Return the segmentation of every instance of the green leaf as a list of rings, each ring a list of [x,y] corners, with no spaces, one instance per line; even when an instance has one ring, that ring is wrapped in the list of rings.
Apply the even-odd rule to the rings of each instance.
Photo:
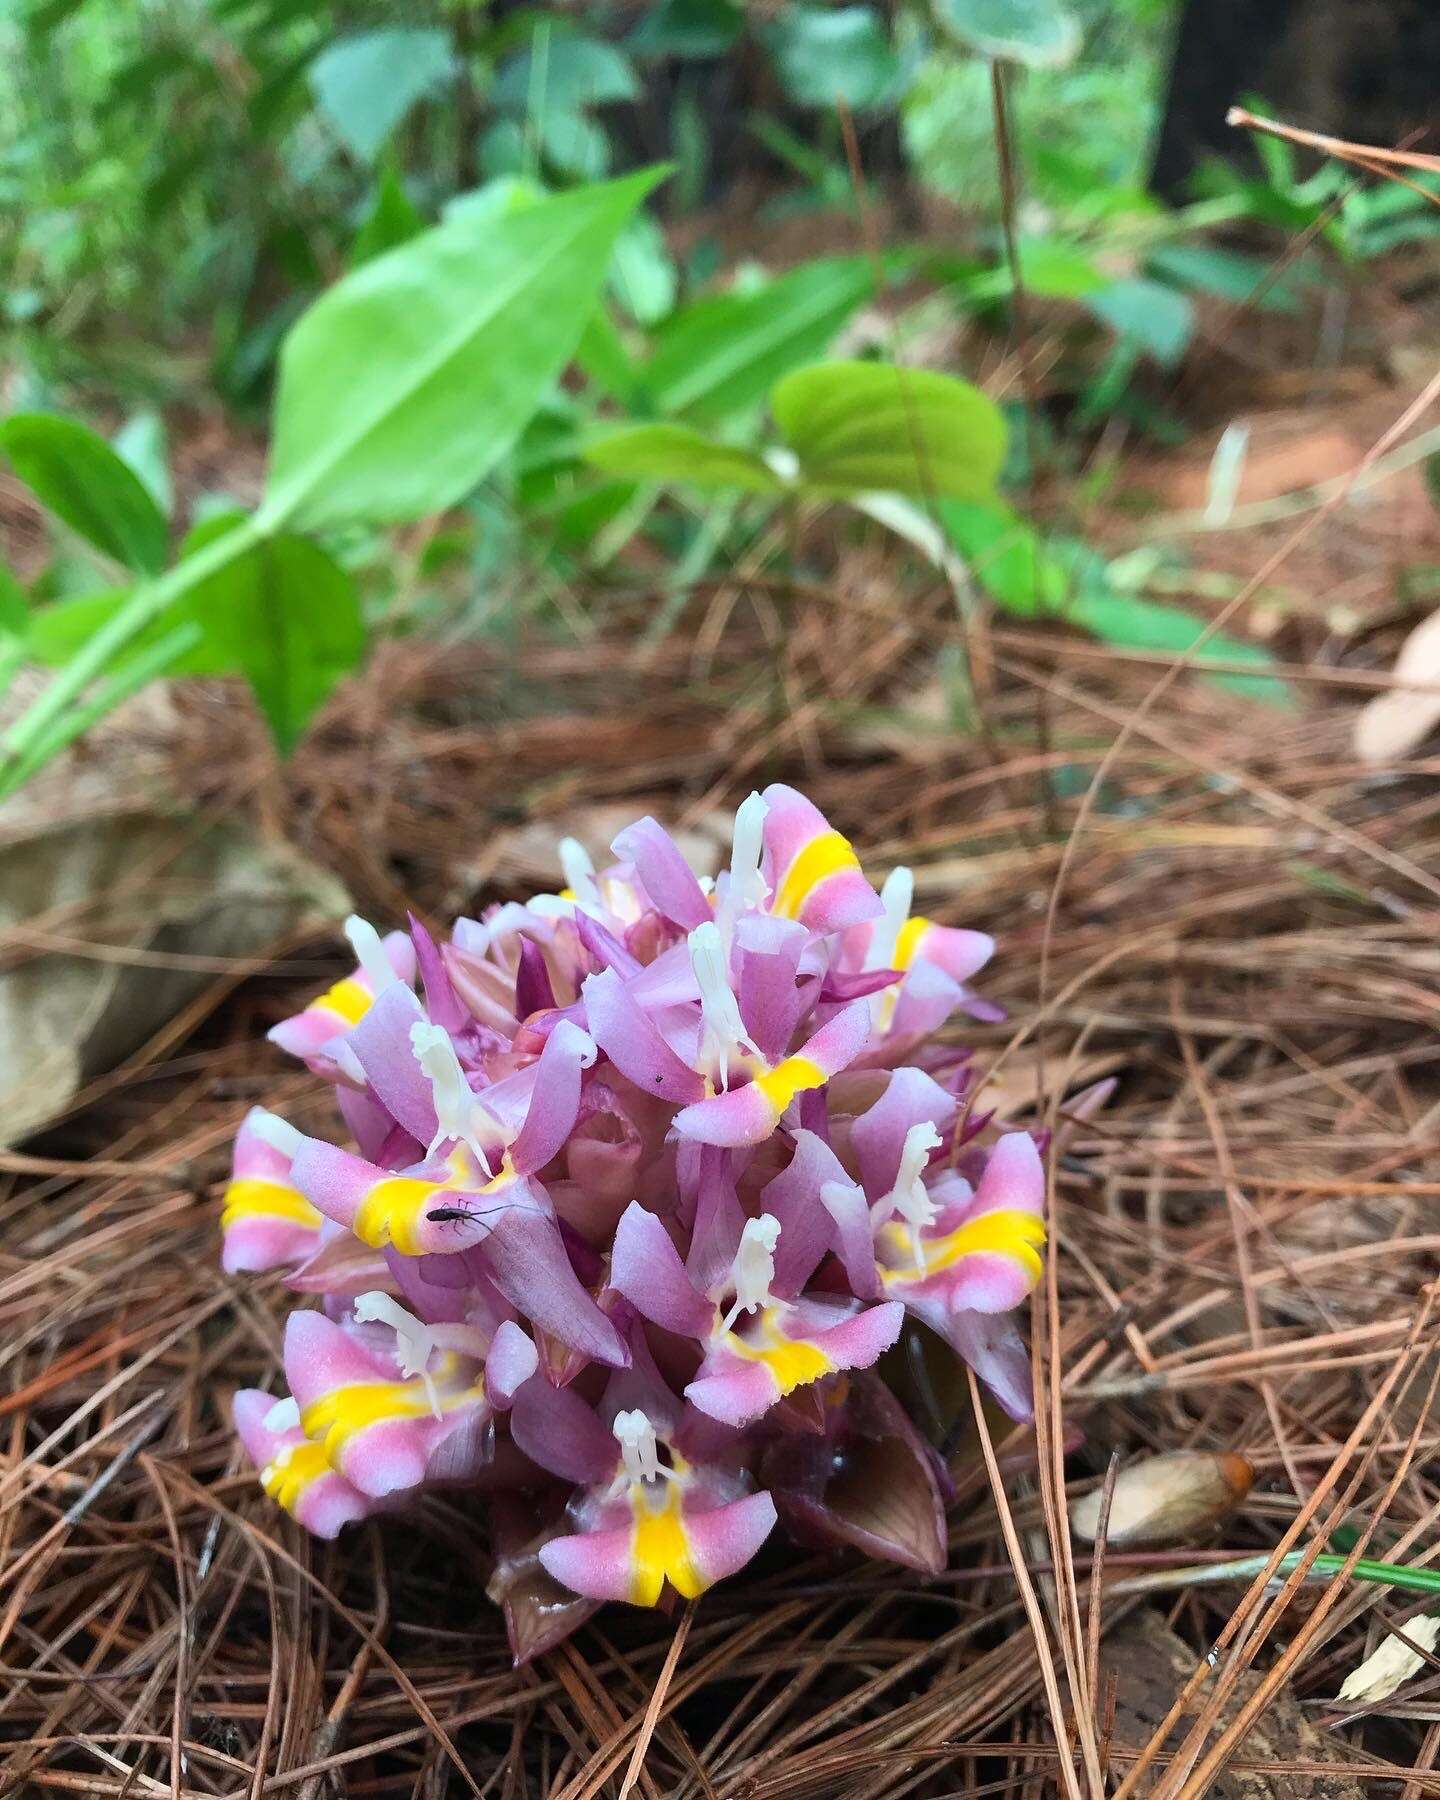
[[[578,367],[600,393],[616,401],[627,410],[634,408],[639,394],[640,373],[624,339],[604,306],[593,311],[576,348],[575,359]]]
[[[22,639],[28,635],[31,614],[27,595],[23,586],[9,569],[0,564],[0,635]]]
[[[1294,270],[1278,272],[1266,260],[1206,244],[1183,243],[1157,246],[1146,259],[1146,272],[1174,285],[1216,295],[1233,302],[1265,310],[1292,312],[1298,307]]]
[[[1424,459],[1422,466],[1422,475],[1425,487],[1432,506],[1440,512],[1440,454],[1432,454]]]
[[[678,285],[677,273],[662,230],[653,216],[642,210],[631,219],[616,242],[610,280],[613,296],[639,325],[653,326],[673,311]]]
[[[1004,460],[1006,436],[1004,418],[995,403],[968,383],[934,371],[865,362],[835,362],[798,370],[779,383],[771,397],[771,410],[785,442],[798,458],[800,483],[809,490],[838,495],[882,491],[924,497],[936,494],[976,500],[992,495]]]
[[[139,476],[103,439],[78,422],[51,414],[15,414],[0,427],[0,443],[17,473],[47,507],[69,527],[117,563],[140,572],[156,573],[165,565],[168,537],[166,520]]]
[[[1084,296],[1085,305],[1123,340],[1146,352],[1163,365],[1173,365],[1184,353],[1194,333],[1194,308],[1187,297],[1173,289],[1141,277],[1116,281],[1100,291]]]
[[[169,466],[167,436],[163,419],[157,411],[145,410],[133,414],[113,439],[113,447],[121,458],[141,480],[160,509],[168,518],[173,504],[173,493]]]
[[[181,626],[194,626],[199,637],[165,662],[163,673],[175,676],[247,676],[281,752],[291,750],[311,714],[361,658],[366,636],[352,578],[310,540],[283,533],[264,540],[195,585],[132,640],[129,656],[150,655]],[[28,650],[39,662],[63,664],[132,599],[129,589],[87,595],[34,612]],[[236,529],[245,515],[231,514],[214,517],[188,535],[183,553],[193,555]]]
[[[1014,61],[1030,67],[1059,67],[1071,61],[1079,49],[1081,36],[1078,21],[1058,0],[933,0],[934,15],[941,28],[973,51],[993,59]]]
[[[347,148],[360,162],[373,162],[394,129],[420,98],[452,76],[454,63],[449,34],[439,29],[392,27],[340,39],[322,52],[309,69],[309,82],[319,110]]]
[[[749,492],[781,494],[788,486],[759,454],[714,441],[686,425],[657,423],[626,426],[590,440],[584,447],[585,460],[606,472],[633,480],[665,484],[684,482],[708,488],[739,489]]]
[[[272,459],[261,524],[271,530],[280,522],[311,528],[359,519],[380,522],[412,519],[442,510],[462,498],[508,450],[569,358],[590,315],[619,230],[662,172],[651,169],[602,186],[580,190],[471,226],[463,219],[435,228],[349,275],[314,304],[288,335],[281,356]]]
[[[502,174],[483,183],[477,188],[460,193],[446,202],[442,210],[442,223],[446,225],[464,223],[472,227],[509,213],[523,211],[545,199],[545,190],[533,180],[515,174]]]
[[[996,603],[1012,614],[1022,617],[1064,612],[1073,589],[1072,573],[1047,551],[1038,533],[1002,503],[970,503],[945,501],[936,509],[946,535],[964,560],[972,576]]]
[[[882,19],[870,5],[854,5],[831,8],[789,4],[779,9],[766,39],[781,79],[792,100],[803,106],[831,109],[838,103],[856,111],[876,107],[892,96],[899,79],[900,64]]]
[[[1083,543],[1061,538],[1048,543],[1008,507],[941,502],[937,511],[946,533],[980,586],[1005,610],[1022,617],[1053,616],[1080,626],[1116,648],[1185,654],[1198,641],[1206,622],[1183,610],[1114,591],[1108,584],[1104,559]],[[1266,673],[1273,661],[1266,649],[1224,633],[1207,639],[1200,656],[1251,664],[1260,672],[1255,676],[1215,674],[1204,677],[1219,686],[1276,704],[1292,703],[1286,682]]]
[[[548,107],[542,115],[540,137],[544,160],[553,169],[568,178],[594,181],[603,178],[610,168],[610,143],[606,131],[584,112]]]
[[[628,48],[637,54],[692,59],[712,58],[724,55],[733,45],[744,27],[744,10],[733,0],[660,0],[660,4],[645,8],[628,41]]]
[[[1205,621],[1189,612],[1129,595],[1090,591],[1077,594],[1066,608],[1063,615],[1101,639],[1120,648],[1156,651],[1183,655],[1197,643],[1205,629]],[[1272,704],[1286,706],[1294,704],[1289,688],[1281,678],[1262,673],[1252,676],[1225,673],[1206,676],[1217,686]],[[1273,666],[1272,656],[1262,647],[1219,632],[1205,641],[1198,653],[1199,657],[1252,664],[1261,672]]]
[[[825,353],[831,342],[873,288],[874,276],[867,259],[849,258],[811,262],[748,293],[709,296],[680,309],[659,329],[645,381],[657,410],[665,414],[684,413],[705,424],[723,421],[756,406],[780,377]]]
[[[356,667],[365,649],[365,631],[353,579],[310,539],[286,534],[267,539],[194,590],[189,601],[202,616],[207,645],[217,659],[246,674],[279,751],[286,755],[293,749],[310,718],[342,678]]]
[[[349,255],[349,267],[354,269],[375,258],[410,241],[425,229],[425,221],[411,201],[395,168],[388,164],[380,171],[370,208],[352,243]]]
[[[551,37],[543,46],[507,59],[500,69],[491,94],[495,106],[523,114],[535,106],[542,115],[552,110],[570,113],[589,106],[637,100],[641,92],[632,65],[623,53],[603,40],[578,35]]]

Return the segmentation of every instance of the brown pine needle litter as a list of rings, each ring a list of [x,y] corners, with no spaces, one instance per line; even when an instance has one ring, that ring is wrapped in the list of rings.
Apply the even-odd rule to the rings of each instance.
[[[269,1504],[235,1448],[226,1409],[236,1386],[272,1384],[279,1364],[280,1289],[219,1272],[216,1218],[230,1132],[257,1100],[304,1120],[325,1098],[261,1040],[340,961],[334,943],[281,944],[268,971],[216,973],[210,993],[36,1142],[1,1156],[0,1757],[5,1792],[121,1795],[676,1796],[733,1800],[965,1795],[1440,1794],[1440,1666],[1433,1657],[1389,1699],[1336,1704],[1344,1677],[1435,1598],[1385,1581],[1383,1567],[1440,1568],[1440,1316],[1440,757],[1375,771],[1355,760],[1350,729],[1407,623],[1339,629],[1318,591],[1295,604],[1274,646],[1297,700],[1287,712],[1045,625],[998,629],[874,535],[818,518],[806,536],[811,576],[698,587],[671,632],[644,635],[666,596],[616,588],[584,593],[566,642],[524,625],[514,642],[388,645],[282,773],[230,691],[187,690],[167,750],[201,816],[239,812],[333,868],[371,918],[453,914],[534,884],[545,841],[647,810],[698,834],[759,780],[793,779],[862,847],[873,872],[908,861],[928,906],[1001,940],[986,990],[1011,1016],[970,1034],[995,1072],[986,1105],[1052,1130],[1054,1262],[1031,1315],[1040,1419],[1032,1433],[974,1411],[971,1386],[939,1357],[906,1345],[912,1408],[954,1472],[950,1568],[938,1578],[775,1546],[745,1575],[666,1617],[611,1607],[558,1650],[517,1672],[489,1601],[487,1540],[463,1495],[426,1498],[418,1516],[315,1543]],[[1070,1533],[1070,1502],[1091,1490],[1103,1526],[1119,1467],[1176,1450],[1246,1460],[1255,1484],[1186,1543],[1130,1549]],[[1323,508],[1285,539],[1257,537],[1250,566],[1283,581],[1292,550],[1312,573],[1356,521]],[[43,954],[56,930],[106,956],[70,916],[3,944],[7,961]],[[971,696],[948,694],[936,657],[967,653]]]

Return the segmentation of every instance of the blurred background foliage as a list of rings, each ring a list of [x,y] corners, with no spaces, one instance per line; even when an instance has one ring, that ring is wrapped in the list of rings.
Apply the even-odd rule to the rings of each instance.
[[[510,635],[535,618],[574,632],[615,593],[660,576],[651,634],[671,628],[696,583],[717,570],[824,571],[803,525],[838,500],[954,584],[958,601],[1062,618],[1124,646],[1183,651],[1201,624],[1169,601],[1177,570],[1166,550],[1109,558],[1086,544],[1078,513],[1104,496],[1125,443],[1183,436],[1173,385],[1207,307],[1292,318],[1308,357],[1363,323],[1367,265],[1434,240],[1440,216],[1425,183],[1379,184],[1265,138],[1218,158],[1208,97],[1186,125],[1189,76],[1227,94],[1249,72],[1282,71],[1295,45],[1258,14],[1228,48],[1210,28],[1211,0],[902,0],[740,6],[736,0],[408,6],[285,0],[8,0],[0,14],[0,227],[7,267],[0,302],[10,468],[47,510],[42,553],[29,546],[0,591],[0,678],[27,661],[62,666],[174,555],[206,554],[239,521],[248,601],[327,656],[324,673],[244,669],[286,748],[374,631]],[[366,378],[382,381],[404,335],[405,293],[437,240],[471,245],[475,305],[498,277],[486,254],[527,210],[648,166],[665,176],[606,241],[603,290],[580,335],[519,360],[534,390],[460,493],[441,482],[405,532],[382,504],[329,509],[304,548],[256,562],[245,510],[261,499],[264,427],[283,344],[321,295],[381,294],[386,333],[368,346],[351,338],[335,366],[337,419]],[[864,362],[917,364],[961,377],[936,404],[938,489],[893,434],[860,463],[887,476],[885,504],[783,428],[787,379],[831,356],[835,394],[865,406]],[[125,628],[133,669],[88,662],[121,695],[145,672],[225,673],[248,634],[231,620],[223,644],[192,600],[189,636]],[[1006,451],[983,494],[962,479],[973,428]],[[1209,506],[1223,512],[1237,484],[1243,436],[1216,455]],[[1040,518],[1035,496],[1057,474],[1083,504]],[[1174,54],[1178,28],[1214,41],[1219,63]],[[1302,31],[1328,30],[1325,0],[1282,11]],[[1226,637],[1216,652],[1261,668],[1265,651]],[[298,621],[289,609],[327,593],[333,616]],[[1252,697],[1285,699],[1277,680],[1239,676]],[[326,557],[324,582],[294,575],[311,552]],[[512,349],[498,336],[477,349],[497,367]],[[1157,139],[1167,159],[1163,183],[1150,180]]]

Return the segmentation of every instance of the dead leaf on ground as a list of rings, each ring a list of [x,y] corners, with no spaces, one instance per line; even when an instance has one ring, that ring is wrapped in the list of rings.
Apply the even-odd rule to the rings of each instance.
[[[1375,766],[1402,759],[1440,723],[1440,612],[1436,612],[1412,631],[1399,652],[1394,671],[1395,688],[1366,703],[1356,719],[1354,738],[1356,751],[1362,760]]]

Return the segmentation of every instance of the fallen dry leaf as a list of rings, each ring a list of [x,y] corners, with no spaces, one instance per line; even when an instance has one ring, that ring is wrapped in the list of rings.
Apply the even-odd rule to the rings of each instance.
[[[1403,644],[1394,668],[1395,687],[1364,705],[1356,720],[1354,738],[1357,755],[1374,766],[1404,758],[1440,721],[1440,612],[1436,612],[1414,629]]]
[[[1388,1698],[1396,1689],[1426,1666],[1424,1658],[1400,1637],[1392,1634],[1387,1636],[1373,1653],[1347,1676],[1339,1691],[1339,1700],[1365,1704]],[[1429,1651],[1433,1651],[1440,1636],[1440,1615],[1420,1615],[1406,1622],[1404,1628],[1405,1638]]]
[[[1105,1541],[1115,1547],[1170,1543],[1193,1535],[1219,1522],[1246,1496],[1255,1476],[1252,1466],[1243,1456],[1186,1450],[1147,1457],[1120,1471],[1114,1484]],[[1070,1522],[1073,1533],[1085,1542],[1095,1542],[1104,1487],[1098,1487],[1071,1503]]]

